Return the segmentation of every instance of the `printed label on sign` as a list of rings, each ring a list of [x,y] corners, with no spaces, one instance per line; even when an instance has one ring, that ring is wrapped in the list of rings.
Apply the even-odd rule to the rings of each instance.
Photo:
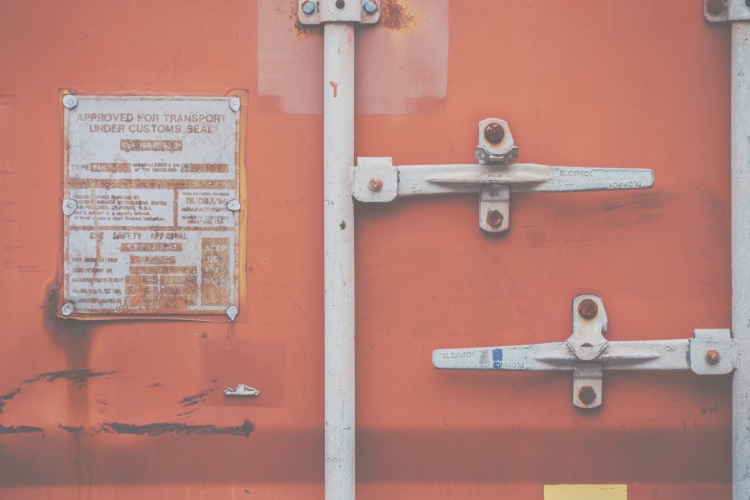
[[[77,106],[65,110],[65,198],[75,201],[75,211],[65,218],[64,302],[72,304],[74,314],[224,314],[228,306],[236,305],[239,285],[239,243],[240,212],[228,210],[227,203],[239,199],[239,114],[229,107],[229,97],[106,97],[78,96]]]

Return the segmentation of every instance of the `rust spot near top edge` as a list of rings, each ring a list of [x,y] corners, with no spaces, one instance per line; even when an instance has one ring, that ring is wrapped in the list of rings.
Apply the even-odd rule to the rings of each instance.
[[[380,5],[381,18],[379,24],[384,27],[391,30],[406,30],[412,28],[416,25],[416,18],[409,6],[408,0],[381,0]]]
[[[400,31],[410,29],[416,26],[418,19],[409,5],[408,0],[379,0],[380,20],[376,26],[381,26],[387,29]],[[322,35],[323,30],[322,25],[304,25],[299,22],[298,5],[297,0],[290,0],[290,6],[289,19],[294,22],[295,37],[298,39],[303,39],[318,35]]]
[[[299,22],[298,11],[298,0],[290,0],[290,12],[288,18],[294,22],[295,36],[298,40],[308,38],[317,35],[322,35],[323,30],[321,25],[304,25]]]

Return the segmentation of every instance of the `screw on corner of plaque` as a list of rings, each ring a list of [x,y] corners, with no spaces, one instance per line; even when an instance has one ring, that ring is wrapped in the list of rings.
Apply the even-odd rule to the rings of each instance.
[[[77,209],[77,202],[72,199],[65,199],[62,203],[62,211],[65,216],[70,216],[74,214]]]
[[[228,201],[226,205],[227,209],[233,212],[237,212],[241,210],[241,205],[240,201],[236,199],[233,199]]]
[[[241,105],[241,101],[239,97],[234,96],[229,98],[229,106],[232,111],[236,112],[240,111]]]
[[[71,94],[67,94],[62,97],[62,103],[65,108],[69,110],[74,108],[76,107],[78,103],[78,99],[75,95]]]

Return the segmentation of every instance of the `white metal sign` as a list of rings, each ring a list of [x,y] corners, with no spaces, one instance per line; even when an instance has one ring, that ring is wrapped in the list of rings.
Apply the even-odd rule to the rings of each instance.
[[[107,314],[226,314],[229,308],[235,316],[239,286],[240,173],[239,168],[239,97],[115,97],[66,95],[63,99],[65,132],[65,163],[63,212],[65,216],[63,315]]]

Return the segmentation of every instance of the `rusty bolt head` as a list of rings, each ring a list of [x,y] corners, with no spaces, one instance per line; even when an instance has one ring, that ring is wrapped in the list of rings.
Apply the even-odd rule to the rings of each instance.
[[[578,397],[581,402],[586,405],[590,405],[595,401],[596,397],[596,393],[594,389],[590,386],[583,386],[579,391]]]
[[[494,228],[498,228],[502,225],[504,218],[501,212],[497,210],[492,210],[487,213],[486,220],[488,225]]]
[[[362,7],[365,13],[369,15],[373,15],[377,12],[378,8],[377,4],[371,0],[366,0],[362,5]]]
[[[374,177],[370,179],[369,184],[369,189],[374,192],[377,192],[381,190],[383,186],[383,182],[381,178]]]
[[[725,0],[705,0],[706,12],[712,15],[716,15],[720,14],[726,9]]]
[[[598,313],[598,306],[594,300],[590,299],[583,299],[579,304],[578,308],[578,312],[581,317],[586,320],[590,320],[596,317]]]
[[[713,365],[717,364],[720,360],[720,355],[718,351],[714,349],[711,349],[706,352],[705,358],[708,363],[712,365]]]
[[[310,0],[306,0],[302,5],[302,10],[305,15],[310,16],[314,14],[316,10],[316,6],[314,2]]]
[[[497,144],[501,142],[504,136],[504,128],[498,123],[491,123],[485,127],[484,134],[485,139],[489,142],[493,144]]]

